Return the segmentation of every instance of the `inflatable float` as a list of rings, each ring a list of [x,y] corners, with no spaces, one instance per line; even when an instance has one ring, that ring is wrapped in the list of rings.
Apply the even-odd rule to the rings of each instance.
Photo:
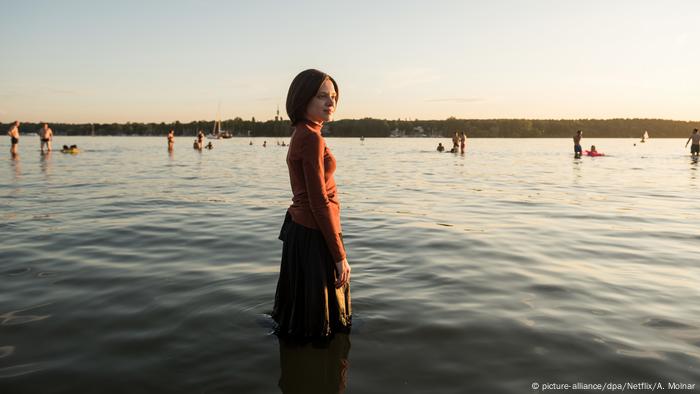
[[[586,150],[585,153],[586,156],[596,157],[599,156],[606,156],[604,155],[606,154],[595,151],[592,151]]]

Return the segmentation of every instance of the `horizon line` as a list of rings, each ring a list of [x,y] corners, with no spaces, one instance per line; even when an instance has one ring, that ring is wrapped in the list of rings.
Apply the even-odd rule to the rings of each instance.
[[[399,121],[403,122],[463,120],[471,121],[478,120],[488,121],[517,120],[544,121],[564,121],[599,120],[603,121],[616,120],[654,120],[693,123],[700,123],[700,120],[693,120],[662,118],[626,117],[594,118],[531,118],[523,117],[519,118],[515,117],[493,118],[466,118],[450,117],[443,119],[423,119],[415,118],[397,119],[365,117],[359,118],[346,118],[330,121],[325,123],[331,123],[340,121],[367,120],[365,119],[388,121]],[[16,119],[8,122],[0,121],[2,125],[11,124],[16,120],[21,124],[26,123],[34,124],[35,123],[60,124],[78,125],[97,124],[127,124],[131,123],[138,124],[173,124],[177,122],[184,124],[196,122],[213,122],[217,119],[201,119],[185,121],[178,120],[166,121],[145,121],[105,122],[55,122],[43,120],[37,121],[26,121]],[[249,123],[254,117],[247,119],[237,116],[237,117],[221,120],[222,122],[233,121],[237,118]],[[276,121],[272,119],[261,120],[255,119],[255,122],[266,123],[264,122]],[[289,119],[280,119],[277,121],[289,122]]]

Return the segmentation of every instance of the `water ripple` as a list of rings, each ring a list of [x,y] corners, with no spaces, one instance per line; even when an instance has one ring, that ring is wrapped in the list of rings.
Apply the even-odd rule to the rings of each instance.
[[[45,315],[30,315],[26,314],[22,315],[21,312],[25,312],[31,310],[41,308],[52,304],[48,303],[46,304],[38,305],[32,307],[8,312],[0,315],[0,325],[10,326],[11,325],[18,325],[30,323],[43,320],[48,318],[52,315],[49,314]]]
[[[37,372],[43,369],[40,363],[29,363],[28,364],[24,364],[5,367],[0,368],[0,379],[4,379],[13,378]]]

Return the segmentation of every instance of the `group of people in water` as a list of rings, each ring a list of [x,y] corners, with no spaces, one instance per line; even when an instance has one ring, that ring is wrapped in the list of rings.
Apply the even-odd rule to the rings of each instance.
[[[40,140],[40,149],[41,153],[48,153],[52,151],[52,143],[54,135],[53,131],[46,122],[42,126],[37,132]],[[17,151],[19,143],[20,135],[19,130],[20,122],[16,120],[11,125],[7,134],[10,138],[11,146],[10,152],[12,157],[16,157],[18,153]],[[77,145],[63,145],[62,150],[63,153],[77,153],[78,149]]]
[[[206,145],[203,144],[204,134],[202,130],[199,130],[195,139],[193,143],[193,149],[201,151],[202,149],[206,149],[210,150],[213,149],[213,145],[211,141]],[[174,131],[170,130],[168,137],[168,150],[172,152],[172,146],[174,142]]]
[[[282,141],[281,143],[278,141],[276,141],[276,145],[279,146],[285,147],[288,146],[285,141]],[[264,140],[262,146],[263,147],[267,147],[267,142],[268,141]],[[254,145],[252,140],[250,140],[249,144],[250,146]]]
[[[453,146],[449,153],[460,153],[464,154],[465,153],[467,137],[465,131],[460,132],[455,132],[452,138]],[[445,152],[445,147],[440,142],[437,147],[437,152]]]
[[[577,130],[576,134],[573,136],[574,148],[574,158],[581,158],[582,154],[584,153],[581,146],[580,142],[582,138],[582,134],[583,134],[581,130]],[[595,145],[591,145],[590,150],[585,150],[585,154],[592,157],[603,156],[606,154],[598,152]]]
[[[595,157],[600,156],[605,156],[605,154],[598,151],[595,145],[591,145],[589,150],[584,151],[581,144],[581,141],[583,134],[582,130],[577,130],[573,137],[574,149],[574,158],[581,158],[584,153],[587,156]],[[466,132],[456,132],[452,138],[453,148],[447,152],[454,153],[465,153],[466,143]],[[692,157],[697,158],[700,154],[700,134],[697,128],[695,128],[685,144],[686,148],[690,142],[691,146],[690,152]],[[445,147],[442,143],[438,143],[437,150],[439,152],[445,152]],[[645,142],[648,137],[646,131],[640,142]]]
[[[51,152],[54,133],[47,123],[44,123],[37,133],[40,139],[40,149],[42,153]],[[575,158],[581,158],[584,153],[588,156],[604,156],[602,152],[598,152],[595,145],[591,145],[590,149],[584,152],[581,145],[581,141],[583,133],[580,129],[576,133],[573,137]],[[17,154],[17,150],[19,143],[20,135],[19,131],[20,121],[13,121],[7,134],[10,137],[11,147],[10,153],[14,158]],[[454,153],[465,153],[467,136],[463,130],[462,132],[455,132],[452,138],[453,148],[447,152]],[[700,154],[700,134],[697,128],[695,128],[685,144],[686,149],[689,143],[691,145],[690,150],[691,156],[697,158]],[[207,149],[211,150],[214,147],[211,141],[205,146],[203,142],[205,134],[200,129],[193,143],[193,148],[197,150]],[[167,140],[168,152],[173,150],[175,141],[174,130],[170,130],[167,135]],[[61,152],[68,153],[76,153],[79,148],[75,145],[63,145]],[[437,147],[437,152],[445,152],[445,146],[440,142]],[[278,146],[287,146],[283,140],[281,144],[277,141]],[[267,147],[267,141],[264,141],[262,146]],[[248,145],[253,145],[252,139]]]
[[[692,141],[690,153],[693,158],[697,159],[700,152],[700,135],[696,127],[686,142],[685,147],[687,148],[688,144]],[[581,130],[577,130],[576,134],[573,137],[575,158],[581,158],[583,153],[581,145],[582,134],[583,134]],[[591,149],[584,152],[588,156],[604,156],[604,154],[597,151],[595,145],[591,145]],[[645,132],[640,142],[645,142],[648,138],[648,133]]]
[[[204,145],[203,141],[205,136],[203,131],[199,130],[193,142],[193,149],[201,151],[202,149],[206,149],[210,150],[214,148],[214,147],[211,141]],[[171,129],[167,135],[167,143],[168,151],[173,152],[175,139],[174,130]],[[277,141],[278,146],[286,147],[287,145],[285,141],[281,142]],[[267,147],[267,141],[265,140],[262,145],[263,147]],[[249,145],[253,145],[252,139],[249,143]]]
[[[581,130],[577,130],[576,134],[573,136],[574,148],[574,158],[581,158],[582,154],[584,153],[580,142],[582,138],[582,134],[583,134]],[[595,145],[591,145],[590,150],[586,150],[585,153],[588,156],[595,157],[600,156],[604,156],[604,153],[598,152]]]
[[[574,134],[574,158],[579,159],[583,153],[583,148],[581,148],[581,138],[583,138],[583,131],[579,130],[576,130],[576,134]],[[595,145],[591,145],[591,149],[586,151],[586,156],[593,156],[591,157],[600,156],[605,156],[605,154],[601,153],[596,150]]]
[[[212,150],[214,147],[211,141],[204,145],[203,142],[205,136],[203,131],[199,130],[193,143],[193,149],[198,150],[207,149]],[[168,147],[168,151],[172,151],[174,146],[174,130],[170,130],[167,136]],[[287,146],[284,141],[280,144],[277,140],[277,146]],[[267,141],[264,141],[262,146],[265,147],[267,146]],[[249,145],[253,145],[252,139],[249,143]]]

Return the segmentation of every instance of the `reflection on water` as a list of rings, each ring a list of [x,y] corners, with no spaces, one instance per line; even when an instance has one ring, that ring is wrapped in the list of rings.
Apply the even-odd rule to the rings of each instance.
[[[39,315],[21,314],[24,312],[35,309],[42,308],[51,304],[45,304],[32,307],[0,314],[0,325],[16,325],[25,324],[49,318],[51,315]]]
[[[582,178],[582,163],[581,159],[573,159],[573,182],[574,186],[580,186]]]
[[[351,345],[349,335],[345,334],[336,334],[330,341],[323,343],[313,343],[301,344],[279,338],[281,374],[278,385],[284,394],[319,394],[344,393],[348,385],[349,353]]]
[[[19,180],[22,176],[21,171],[21,166],[19,158],[19,154],[12,154],[11,156],[10,165],[12,169],[14,176],[15,181]]]
[[[52,152],[50,151],[46,151],[48,152],[41,152],[40,155],[40,166],[42,173],[46,176],[50,175],[51,165],[51,158]]]
[[[689,174],[690,178],[691,184],[690,186],[694,187],[697,186],[698,170],[698,157],[693,156],[695,157],[691,157],[691,162]]]

